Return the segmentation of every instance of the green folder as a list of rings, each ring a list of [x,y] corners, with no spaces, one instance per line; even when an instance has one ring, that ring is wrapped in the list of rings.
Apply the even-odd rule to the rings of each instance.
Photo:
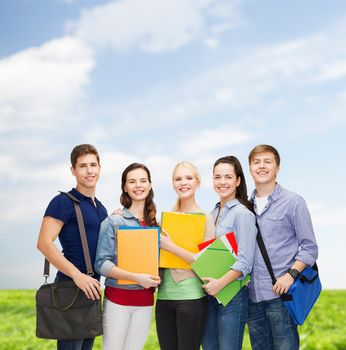
[[[211,277],[216,279],[222,277],[231,267],[236,261],[236,259],[219,237],[214,242],[207,247],[204,251],[195,261],[192,265],[192,268],[199,278],[206,277]],[[228,304],[239,291],[250,279],[248,274],[242,281],[236,280],[229,284],[216,294],[216,297],[221,304],[225,306]]]

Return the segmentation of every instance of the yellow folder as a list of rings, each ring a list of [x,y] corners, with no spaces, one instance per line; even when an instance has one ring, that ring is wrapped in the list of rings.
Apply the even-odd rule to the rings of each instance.
[[[120,226],[117,231],[117,243],[118,267],[131,272],[138,273],[145,273],[158,276],[158,265],[159,243],[159,227],[132,227]],[[119,279],[118,284],[134,284],[137,282]]]
[[[205,230],[206,216],[202,213],[188,213],[166,212],[162,212],[161,224],[162,228],[170,235],[174,243],[183,248],[193,253],[198,253],[198,244],[204,241],[205,235]],[[180,258],[163,249],[160,249],[160,267],[169,268],[174,268],[191,269],[191,266]]]

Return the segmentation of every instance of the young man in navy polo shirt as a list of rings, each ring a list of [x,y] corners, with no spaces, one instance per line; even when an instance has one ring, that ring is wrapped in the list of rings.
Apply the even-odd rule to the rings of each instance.
[[[96,274],[92,277],[86,274],[86,267],[74,205],[73,201],[64,194],[59,194],[51,200],[45,212],[37,244],[37,247],[41,252],[58,270],[56,279],[61,280],[72,279],[75,283],[85,294],[89,298],[94,300],[100,298],[102,292],[99,281],[100,276]],[[72,151],[71,156],[71,170],[72,174],[76,179],[76,187],[69,192],[80,200],[80,206],[84,221],[92,265],[94,264],[100,226],[101,222],[107,217],[107,212],[105,207],[95,198],[96,185],[98,181],[100,172],[100,165],[99,154],[94,146],[87,144],[77,145]],[[94,338],[89,339],[71,340],[58,340],[57,347],[58,350],[89,350],[93,348]],[[63,250],[63,255],[59,250],[54,242],[58,236]]]

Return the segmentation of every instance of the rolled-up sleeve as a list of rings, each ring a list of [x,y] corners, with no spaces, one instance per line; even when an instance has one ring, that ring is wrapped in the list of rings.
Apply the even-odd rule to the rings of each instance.
[[[108,217],[101,223],[98,242],[96,253],[95,263],[94,267],[96,272],[105,277],[107,277],[113,267],[117,263],[116,246],[116,227],[110,217]]]
[[[238,244],[238,250],[237,261],[233,264],[232,269],[240,272],[243,274],[237,279],[241,280],[252,271],[253,264],[255,251],[257,230],[255,223],[255,217],[253,213],[246,209],[245,209],[238,212],[236,217],[235,224],[235,233],[237,238]]]
[[[292,218],[297,240],[298,240],[299,250],[295,257],[295,259],[300,261],[310,266],[314,264],[318,257],[318,249],[312,223],[311,217],[306,203],[302,197],[298,196],[295,208],[293,217]]]

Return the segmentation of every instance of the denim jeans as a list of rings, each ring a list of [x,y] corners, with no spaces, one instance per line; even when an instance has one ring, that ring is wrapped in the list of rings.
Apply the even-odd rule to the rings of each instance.
[[[244,286],[225,308],[221,303],[220,305],[214,297],[209,297],[208,308],[208,314],[206,326],[202,342],[202,346],[204,350],[240,350],[242,346],[244,332],[248,311],[248,287]]]
[[[93,348],[94,340],[96,338],[86,338],[88,339],[74,340],[58,340],[57,343],[57,350],[90,350]]]
[[[293,322],[288,312],[281,299],[279,298],[257,303],[252,302],[249,298],[249,310],[248,325],[250,336],[251,345],[253,350],[299,350],[299,336],[297,326]]]

